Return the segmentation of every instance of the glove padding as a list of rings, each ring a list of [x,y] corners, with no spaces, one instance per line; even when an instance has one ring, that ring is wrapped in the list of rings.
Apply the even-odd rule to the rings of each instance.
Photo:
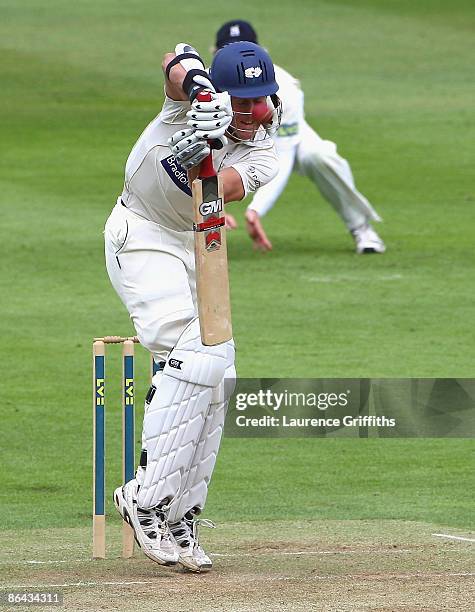
[[[177,132],[168,140],[168,144],[174,156],[178,163],[188,170],[201,163],[210,153],[210,147],[206,140],[195,133],[193,129],[185,129]]]
[[[202,102],[195,99],[191,105],[191,109],[187,114],[188,120],[187,125],[194,129],[196,136],[208,139],[217,139],[223,136],[233,119],[233,112],[231,104],[231,98],[227,92],[217,93],[210,92],[212,100],[208,102]]]

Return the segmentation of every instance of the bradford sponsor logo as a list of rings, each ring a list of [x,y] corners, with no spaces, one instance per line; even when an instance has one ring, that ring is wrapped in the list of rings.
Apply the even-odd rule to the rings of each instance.
[[[220,212],[223,210],[223,206],[222,199],[218,198],[217,200],[202,203],[199,208],[200,213],[204,216],[209,215],[215,213],[215,214]]]
[[[169,176],[176,185],[185,193],[191,197],[192,193],[188,184],[188,177],[186,172],[184,168],[178,163],[173,155],[169,155],[169,156],[161,160],[161,164]]]
[[[170,359],[169,359],[168,363],[170,367],[180,370],[182,369],[181,366],[183,363],[184,362],[179,360],[172,358]]]

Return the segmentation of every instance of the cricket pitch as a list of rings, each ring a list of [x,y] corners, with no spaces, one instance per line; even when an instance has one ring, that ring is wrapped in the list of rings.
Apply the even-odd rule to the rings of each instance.
[[[403,610],[469,610],[474,599],[473,534],[462,534],[463,540],[435,537],[434,533],[456,535],[455,530],[424,523],[393,521],[284,521],[268,523],[221,523],[216,530],[203,530],[201,541],[214,559],[214,569],[207,574],[195,575],[178,568],[163,568],[149,561],[137,548],[133,560],[120,559],[120,526],[116,521],[108,527],[108,560],[90,559],[90,530],[84,529],[31,530],[20,533],[3,531],[0,562],[2,568],[0,590],[45,590],[61,592],[64,598],[63,609],[82,611],[96,610],[209,611],[251,612],[282,610],[308,611]],[[59,608],[41,606],[42,610]],[[23,609],[16,604],[12,609]]]

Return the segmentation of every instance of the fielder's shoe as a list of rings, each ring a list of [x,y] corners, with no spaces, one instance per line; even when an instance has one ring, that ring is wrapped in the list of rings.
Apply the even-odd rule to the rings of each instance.
[[[356,253],[360,254],[377,253],[384,253],[386,249],[385,245],[383,241],[369,224],[365,224],[351,232],[355,241],[356,247]]]
[[[117,488],[114,493],[114,503],[122,518],[133,528],[136,541],[145,554],[154,561],[162,565],[175,565],[179,559],[177,547],[170,532],[166,518],[165,506],[157,507],[148,510],[137,507],[137,480],[131,480],[122,487]]]
[[[212,567],[212,562],[199,543],[198,532],[198,526],[201,525],[207,527],[214,528],[215,524],[208,520],[195,518],[193,511],[189,511],[182,520],[175,523],[170,524],[170,530],[178,546],[179,552],[179,563],[189,570],[195,572],[204,572],[209,571]]]

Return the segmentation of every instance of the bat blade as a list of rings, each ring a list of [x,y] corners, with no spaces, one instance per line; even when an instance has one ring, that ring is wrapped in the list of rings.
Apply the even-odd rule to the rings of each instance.
[[[200,324],[201,338],[204,345],[210,346],[222,343],[232,338],[231,312],[227,256],[226,233],[224,222],[224,200],[222,180],[218,175],[209,177],[195,179],[192,184],[194,212],[195,247],[195,258],[196,266],[198,311]]]

